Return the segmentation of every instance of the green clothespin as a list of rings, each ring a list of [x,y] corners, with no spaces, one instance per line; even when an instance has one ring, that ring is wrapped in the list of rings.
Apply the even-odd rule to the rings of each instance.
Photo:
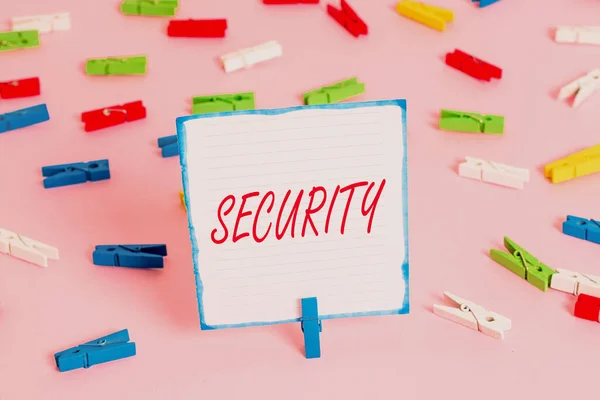
[[[192,114],[200,114],[216,112],[238,111],[245,110],[255,110],[255,97],[254,92],[242,92],[240,93],[211,95],[207,96],[201,96],[193,97],[192,102],[193,103],[192,110]]]
[[[36,47],[40,45],[39,36],[39,32],[36,30],[31,30],[29,31],[20,31],[0,32],[0,51],[7,51],[27,48]]]
[[[178,0],[124,0],[121,4],[121,13],[128,15],[155,16],[168,17],[174,17],[178,6]]]
[[[100,59],[89,59],[86,63],[86,75],[141,75],[146,74],[147,56],[135,56],[133,57],[110,58]]]
[[[510,253],[507,253],[499,250],[491,249],[490,254],[491,258],[509,270],[527,281],[542,291],[546,291],[550,284],[551,278],[555,271],[541,262],[536,258],[507,237],[504,237],[504,244]]]
[[[303,93],[303,101],[305,105],[315,105],[336,103],[364,93],[365,88],[363,83],[359,83],[357,78],[352,78],[321,87],[321,88]]]
[[[483,115],[475,113],[447,110],[441,110],[441,114],[439,124],[439,128],[442,130],[477,133],[496,134],[502,134],[504,129],[504,117],[496,115]]]

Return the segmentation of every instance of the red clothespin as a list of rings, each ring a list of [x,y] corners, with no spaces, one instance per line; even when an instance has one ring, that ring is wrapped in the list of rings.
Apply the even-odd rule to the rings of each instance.
[[[227,28],[227,20],[225,19],[199,20],[189,19],[187,20],[171,20],[169,23],[167,33],[169,37],[193,37],[214,38],[225,37],[225,32]]]
[[[576,317],[593,321],[600,322],[600,298],[589,295],[584,294],[580,294],[578,297],[575,305],[574,314]]]
[[[341,10],[337,9],[331,5],[327,5],[327,13],[333,18],[349,32],[354,36],[357,37],[362,34],[365,35],[368,33],[368,28],[366,24],[353,10],[347,3],[345,0],[341,0]]]
[[[290,4],[318,4],[320,0],[263,0],[263,4],[271,5]]]
[[[471,76],[480,80],[491,81],[491,78],[495,78],[500,79],[502,76],[502,69],[481,60],[457,49],[455,49],[453,53],[448,53],[446,56],[446,64]]]
[[[146,118],[146,108],[143,106],[142,101],[135,101],[128,104],[111,106],[82,113],[81,120],[85,124],[84,128],[86,132],[93,131],[141,119]]]
[[[7,99],[35,96],[40,95],[40,83],[39,78],[35,77],[33,78],[29,78],[4,82],[0,82],[0,98]]]

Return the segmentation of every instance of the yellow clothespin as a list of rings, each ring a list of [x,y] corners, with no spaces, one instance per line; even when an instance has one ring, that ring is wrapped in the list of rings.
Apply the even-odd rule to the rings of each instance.
[[[183,190],[182,189],[179,193],[180,200],[185,210],[187,211],[186,203],[185,202],[185,198]]]
[[[567,157],[558,160],[549,164],[545,165],[544,170],[545,177],[550,179],[552,183],[558,183],[594,173],[600,172],[600,144],[598,144],[582,151],[573,154]]]
[[[397,13],[439,31],[444,31],[446,27],[446,23],[454,21],[454,16],[451,10],[422,3],[409,0],[403,0],[397,4],[396,9]]]

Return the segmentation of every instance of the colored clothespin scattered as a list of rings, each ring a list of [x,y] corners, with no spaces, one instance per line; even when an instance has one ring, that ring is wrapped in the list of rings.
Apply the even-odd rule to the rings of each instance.
[[[81,368],[88,368],[95,365],[134,356],[136,355],[136,346],[134,342],[129,342],[130,338],[127,328],[111,334],[54,354],[56,365],[61,373]]]
[[[222,112],[248,110],[255,110],[255,96],[254,92],[239,92],[241,93],[225,94],[219,94],[203,96],[197,96],[192,98],[192,114],[200,114],[216,112]]]
[[[226,72],[232,72],[241,69],[250,67],[258,63],[282,56],[282,46],[276,41],[270,41],[259,45],[234,52],[226,54],[220,57],[223,67]]]
[[[170,20],[167,30],[168,36],[173,37],[207,38],[218,38],[225,37],[225,33],[227,28],[227,20],[225,19],[199,20],[190,19],[186,20]]]
[[[177,0],[124,0],[121,4],[121,12],[127,15],[150,16],[171,17],[175,16],[177,10],[179,5]]]
[[[524,279],[542,291],[546,291],[550,284],[553,275],[555,271],[543,263],[507,237],[504,237],[504,246],[508,249],[509,253],[494,249],[489,250],[491,258],[512,272]]]
[[[179,155],[179,151],[177,135],[162,137],[158,139],[158,147],[161,148],[162,157],[164,158],[171,157]]]
[[[179,195],[181,203],[186,211],[187,213],[187,207],[185,202],[185,198],[183,190],[182,189],[179,193]]]
[[[595,173],[600,172],[600,144],[578,152],[566,157],[545,165],[544,170],[545,177],[550,179],[553,184],[559,183]]]
[[[465,157],[466,161],[459,164],[458,172],[460,177],[464,177],[515,189],[523,189],[525,183],[529,182],[530,178],[530,174],[529,169],[519,168],[471,157]]]
[[[358,95],[364,93],[365,87],[364,83],[360,83],[357,78],[353,78],[341,81],[313,90],[303,93],[303,101],[305,105],[331,104],[346,100]]]
[[[568,293],[575,295],[585,294],[593,296],[600,297],[600,277],[571,271],[564,269],[557,269],[555,274],[552,275],[550,287],[553,289]]]
[[[36,30],[30,30],[26,31],[20,31],[0,32],[0,51],[8,51],[36,47],[40,45],[39,36],[39,32]]]
[[[300,4],[318,4],[320,0],[263,0],[263,4],[271,5]]]
[[[59,250],[51,246],[18,234],[2,228],[0,228],[0,252],[36,265],[43,267],[48,267],[48,259],[55,260],[59,260]]]
[[[593,94],[600,89],[600,69],[594,69],[586,75],[576,80],[561,88],[558,97],[559,100],[564,100],[570,97],[575,97],[572,106],[574,108],[578,106]]]
[[[341,9],[338,9],[328,3],[327,7],[327,11],[329,15],[355,37],[368,34],[368,28],[366,24],[354,11],[345,0],[341,0]]]
[[[40,104],[38,105],[3,114],[0,114],[0,134],[6,132],[38,124],[50,120],[46,104]]]
[[[600,322],[600,298],[584,294],[579,295],[575,305],[574,311],[574,315],[579,318],[597,322]]]
[[[47,178],[43,181],[44,188],[52,188],[85,183],[89,181],[93,182],[110,179],[109,161],[106,159],[87,162],[80,162],[42,167],[42,175]]]
[[[595,243],[600,244],[600,220],[596,220],[583,218],[569,215],[562,225],[562,231],[564,234]]]
[[[451,53],[447,53],[445,60],[446,64],[468,75],[480,80],[491,81],[492,78],[501,79],[502,75],[502,69],[483,61],[460,50],[456,49]]]
[[[495,134],[503,134],[504,126],[504,117],[497,115],[483,115],[475,113],[449,110],[442,109],[439,123],[439,127],[441,130],[476,133]]]
[[[433,308],[436,315],[474,330],[476,330],[488,336],[498,339],[504,339],[504,332],[511,329],[511,320],[499,314],[487,310],[483,307],[476,304],[468,300],[463,299],[449,292],[444,292],[444,295],[454,303],[454,307],[434,304]]]
[[[320,333],[322,330],[322,324],[318,316],[318,305],[316,296],[309,298],[302,298],[301,301],[302,308],[301,327],[304,336],[305,354],[307,359],[316,358],[320,358],[321,354],[320,343]]]
[[[65,12],[65,13],[20,17],[16,17],[12,18],[12,31],[19,31],[36,30],[40,33],[48,33],[56,31],[67,31],[71,29],[70,14]]]
[[[397,13],[401,15],[439,31],[445,31],[447,22],[453,22],[454,18],[453,12],[451,10],[430,5],[425,3],[412,1],[413,0],[403,0],[397,4],[396,9]]]
[[[0,98],[5,99],[9,99],[27,97],[35,96],[40,95],[40,83],[39,78],[35,77],[34,78],[30,78],[15,80],[4,82],[0,82]]]
[[[560,26],[556,28],[555,37],[555,41],[558,43],[566,43],[570,44],[574,43],[581,44],[600,45],[600,26]]]
[[[130,122],[146,118],[146,109],[143,105],[142,101],[134,101],[136,102],[127,103],[123,105],[116,105],[103,108],[82,113],[81,119],[84,124],[84,129],[87,133],[93,131],[122,124],[126,122]]]
[[[165,244],[129,244],[127,245],[97,245],[93,254],[93,264],[99,266],[109,266],[139,268],[163,268],[163,257],[167,255],[167,249]]]
[[[479,8],[483,8],[496,3],[501,0],[470,0],[474,3],[479,3]]]
[[[142,75],[146,74],[147,68],[147,56],[129,56],[127,57],[114,57],[99,59],[90,59],[86,61],[86,75]]]

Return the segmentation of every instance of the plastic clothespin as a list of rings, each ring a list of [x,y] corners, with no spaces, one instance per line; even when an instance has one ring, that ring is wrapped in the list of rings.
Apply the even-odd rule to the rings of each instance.
[[[320,358],[321,354],[320,345],[320,333],[322,330],[322,324],[318,316],[318,305],[316,296],[309,298],[302,298],[301,301],[302,308],[301,327],[304,336],[305,354],[307,359],[316,358]]]
[[[574,315],[579,318],[586,319],[591,321],[600,322],[600,298],[584,294],[579,295],[575,304]]]
[[[39,36],[39,32],[36,30],[31,30],[27,31],[20,31],[0,32],[0,51],[8,51],[36,47],[40,45]]]
[[[186,211],[187,213],[187,208],[185,200],[185,196],[183,191],[182,189],[179,193],[179,195],[181,203]]]
[[[35,96],[40,95],[40,83],[39,78],[35,77],[33,78],[28,78],[15,80],[4,82],[0,82],[0,98],[5,99],[9,99],[27,97]]]
[[[555,271],[543,263],[507,237],[504,237],[504,244],[510,253],[494,249],[489,250],[491,258],[509,270],[527,281],[542,291],[546,291],[550,284],[553,275]]]
[[[445,31],[447,22],[453,22],[454,18],[454,14],[451,10],[430,5],[425,3],[412,1],[413,0],[403,0],[397,4],[396,9],[397,13],[401,15],[439,31]]]
[[[600,45],[600,26],[560,26],[556,28],[555,37],[555,41],[558,43],[566,43],[570,44],[574,43],[581,44]]]
[[[499,0],[470,0],[474,3],[479,3],[479,8],[483,8],[498,2]]]
[[[59,13],[43,15],[20,17],[14,17],[11,19],[12,23],[12,31],[18,31],[36,30],[40,33],[49,33],[55,31],[69,31],[71,28],[70,14],[66,12],[64,13]]]
[[[568,215],[562,226],[562,231],[564,234],[595,243],[600,244],[600,220],[589,219]]]
[[[492,78],[501,79],[503,70],[495,66],[475,57],[460,50],[456,49],[451,53],[447,53],[445,60],[446,64],[470,76],[480,80],[491,81]]]
[[[595,173],[600,172],[600,144],[599,144],[578,152],[566,157],[545,165],[544,170],[545,177],[549,179],[554,184],[559,183]]]
[[[474,133],[497,134],[503,134],[504,126],[504,117],[499,115],[483,115],[475,113],[449,110],[442,109],[439,122],[439,128],[442,130]]]
[[[158,139],[158,147],[161,148],[162,156],[164,158],[171,157],[179,155],[179,151],[177,135],[162,137]]]
[[[203,96],[197,96],[192,98],[192,114],[200,114],[216,112],[222,112],[248,110],[255,110],[255,96],[254,92],[239,92],[241,93],[225,94],[219,94]]]
[[[6,132],[30,126],[44,122],[50,119],[46,105],[47,104],[40,104],[38,105],[3,114],[0,114],[0,134]]]
[[[471,157],[465,157],[466,161],[459,164],[458,172],[459,176],[464,177],[515,189],[523,189],[525,183],[529,182],[530,178],[530,174],[529,170],[506,165]]]
[[[282,46],[276,41],[271,41],[252,47],[243,49],[238,51],[226,54],[220,57],[223,67],[226,72],[232,72],[241,69],[248,68],[256,64],[282,56]]]
[[[127,329],[122,330],[66,350],[54,354],[56,364],[60,372],[65,372],[81,368],[88,368],[94,365],[117,360],[137,355],[135,342],[129,342],[130,338]]]
[[[559,100],[564,100],[570,97],[574,97],[572,105],[574,108],[578,106],[598,90],[600,89],[600,69],[594,69],[586,75],[576,80],[561,88],[558,97]]]
[[[48,267],[48,259],[55,260],[59,260],[59,250],[53,247],[2,228],[0,228],[0,253],[4,253],[11,256],[42,267]]]
[[[278,5],[303,4],[319,4],[319,0],[263,0],[263,4],[270,5]]]
[[[167,255],[167,249],[165,244],[128,244],[126,245],[97,245],[93,254],[93,263],[98,266],[109,266],[139,268],[163,268],[163,257]]]
[[[479,331],[488,336],[498,339],[504,339],[504,332],[511,329],[511,320],[499,314],[487,310],[483,307],[476,304],[468,300],[463,299],[449,292],[444,292],[444,295],[453,302],[457,306],[453,307],[434,304],[433,309],[435,314],[441,317],[469,328]]]
[[[99,59],[89,59],[86,63],[86,75],[144,75],[147,71],[147,56],[127,56],[125,57],[114,57]]]
[[[197,20],[190,19],[186,20],[170,20],[167,30],[168,36],[173,37],[205,38],[219,38],[224,37],[227,29],[227,20],[225,19]]]
[[[356,77],[341,81],[313,90],[303,93],[303,101],[305,105],[331,104],[346,100],[358,95],[364,93],[365,89],[364,83],[360,83]]]
[[[563,269],[557,269],[555,274],[553,274],[550,286],[553,289],[568,293],[575,295],[585,294],[593,296],[600,297],[600,277],[576,272]]]
[[[134,101],[136,102],[127,103],[123,105],[116,105],[103,108],[82,113],[81,119],[84,124],[84,130],[88,132],[106,128],[122,124],[126,122],[130,122],[146,118],[146,109],[143,105],[142,101]]]
[[[345,0],[341,0],[341,9],[338,9],[328,3],[327,7],[327,11],[329,15],[355,37],[368,34],[368,28],[366,24],[348,4]]]
[[[177,0],[124,0],[121,4],[121,12],[127,15],[150,16],[171,17],[175,16],[177,10],[179,5]]]
[[[110,179],[109,161],[106,159],[87,162],[81,162],[42,167],[42,175],[47,178],[43,181],[44,188],[52,188],[85,183],[89,181],[93,182]]]

